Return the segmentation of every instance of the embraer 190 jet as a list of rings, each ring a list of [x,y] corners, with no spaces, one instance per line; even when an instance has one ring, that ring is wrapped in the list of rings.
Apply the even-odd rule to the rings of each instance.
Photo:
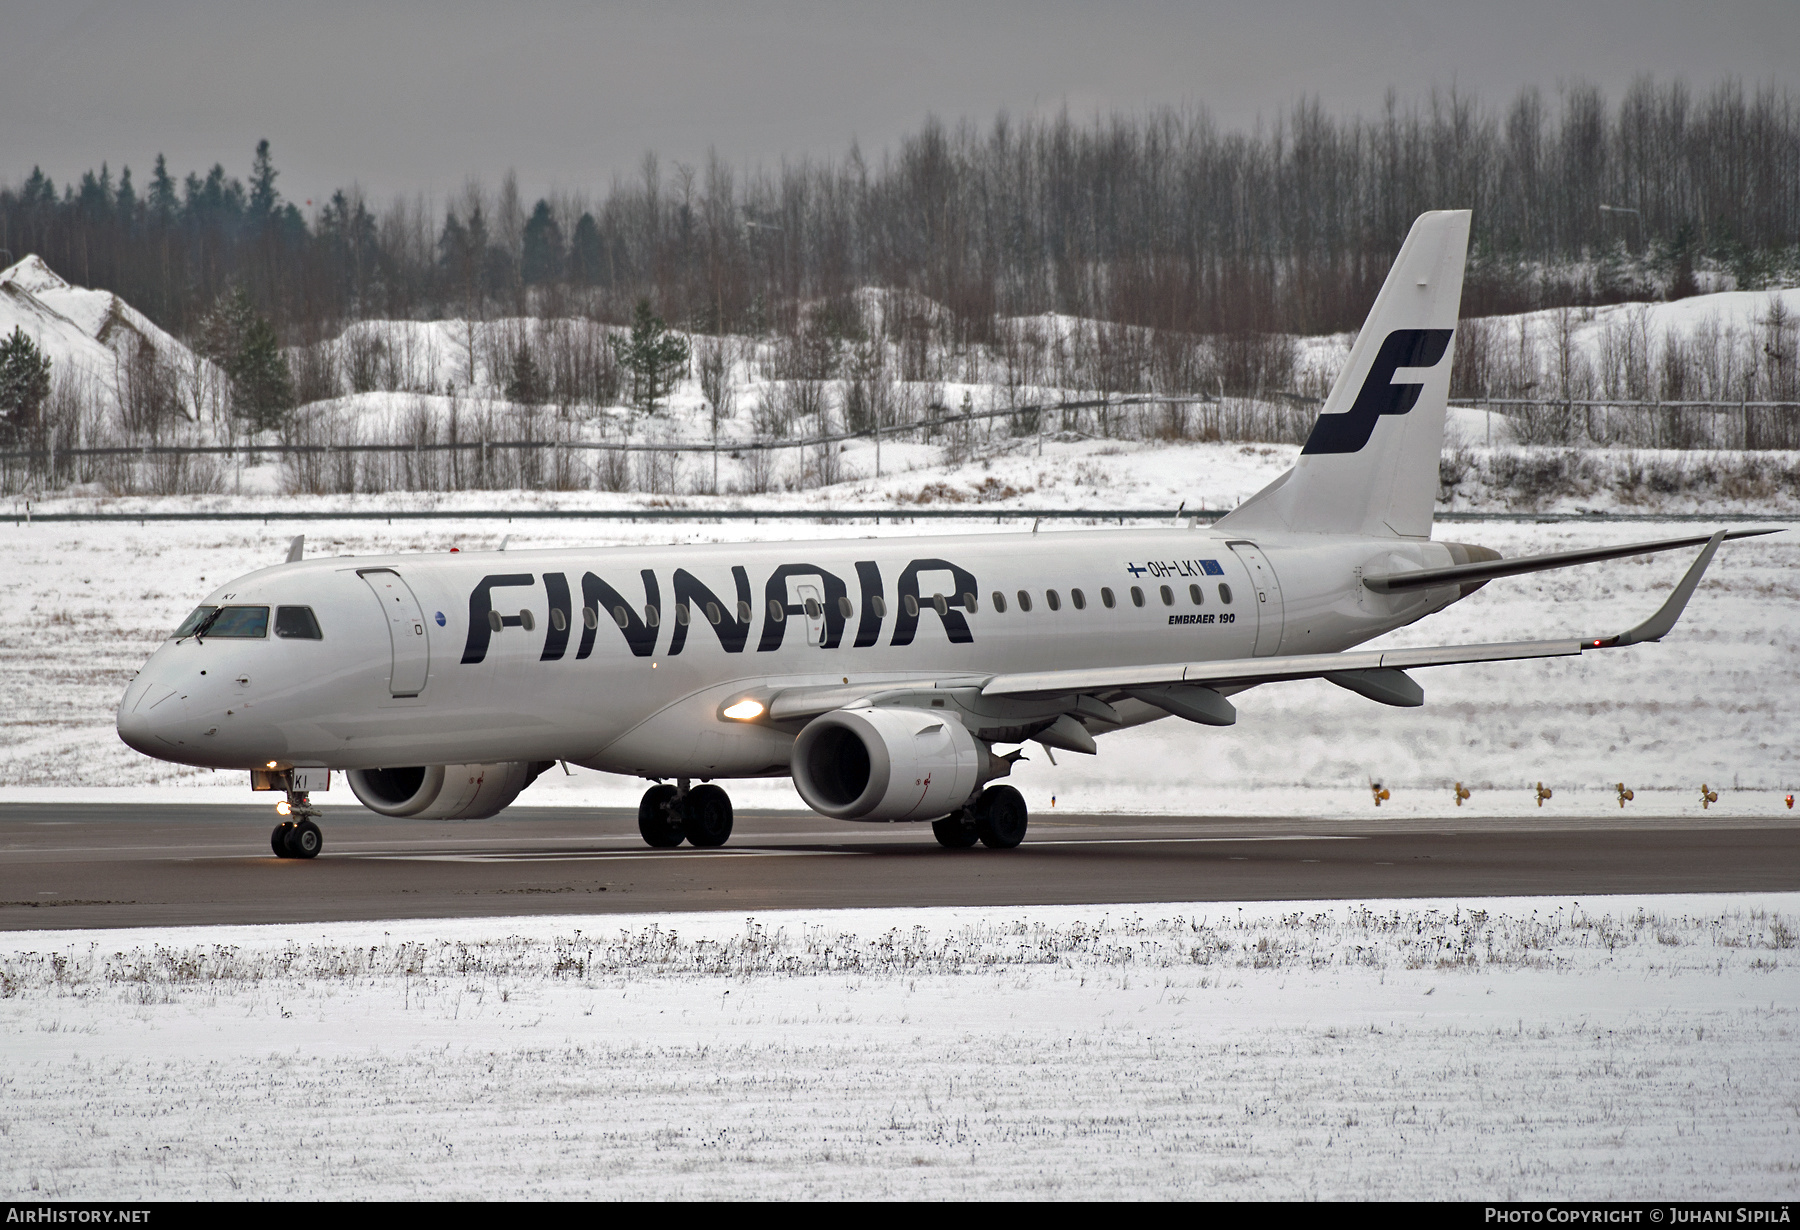
[[[258,788],[287,791],[271,847],[281,857],[314,858],[323,845],[310,795],[341,770],[362,803],[385,816],[448,819],[493,816],[556,761],[653,780],[638,809],[641,835],[652,846],[721,846],[732,834],[733,810],[720,779],[790,776],[808,806],[840,821],[928,821],[944,847],[1017,847],[1029,820],[1022,795],[1003,782],[1025,742],[1092,755],[1099,735],[1171,716],[1207,727],[1234,724],[1233,694],[1261,685],[1319,677],[1387,706],[1423,704],[1414,668],[1574,655],[1657,640],[1670,631],[1722,540],[1762,531],[1738,531],[1522,558],[1430,537],[1470,221],[1468,211],[1437,211],[1417,218],[1293,468],[1215,524],[1055,533],[301,559],[298,541],[288,561],[221,585],[172,633],[125,691],[116,716],[120,737],[149,757],[251,773]],[[1447,607],[1495,578],[1702,543],[1697,559],[1659,611],[1628,631],[1551,640],[1374,651],[1353,647]]]

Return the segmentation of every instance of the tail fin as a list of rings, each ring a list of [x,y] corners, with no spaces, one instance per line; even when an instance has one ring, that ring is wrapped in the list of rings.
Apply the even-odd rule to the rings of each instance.
[[[1426,537],[1430,534],[1469,230],[1469,210],[1426,212],[1416,220],[1317,419],[1295,467],[1218,523],[1224,529]]]

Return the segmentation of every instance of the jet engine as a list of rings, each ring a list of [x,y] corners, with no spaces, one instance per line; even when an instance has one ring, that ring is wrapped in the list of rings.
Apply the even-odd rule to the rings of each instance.
[[[493,816],[511,803],[551,762],[504,762],[492,763],[349,770],[347,775],[351,788],[359,800],[370,809],[386,816],[426,819],[481,819]]]
[[[791,763],[793,780],[805,803],[823,815],[842,820],[895,821],[938,819],[961,808],[984,780],[1004,775],[1011,764],[994,756],[953,716],[932,709],[867,707],[832,711],[813,720],[797,736]]]

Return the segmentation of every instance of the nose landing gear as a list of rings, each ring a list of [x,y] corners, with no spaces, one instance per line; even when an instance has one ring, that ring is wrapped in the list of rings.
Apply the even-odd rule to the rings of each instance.
[[[734,819],[729,797],[721,787],[707,783],[689,790],[687,779],[681,779],[679,785],[660,784],[652,787],[642,797],[639,810],[639,830],[647,845],[658,848],[674,848],[686,841],[696,847],[709,848],[723,846],[731,835]]]
[[[277,806],[277,812],[286,818],[271,833],[271,848],[277,858],[307,859],[315,858],[322,849],[322,832],[313,819],[323,813],[310,804],[308,792],[289,790],[287,800]]]

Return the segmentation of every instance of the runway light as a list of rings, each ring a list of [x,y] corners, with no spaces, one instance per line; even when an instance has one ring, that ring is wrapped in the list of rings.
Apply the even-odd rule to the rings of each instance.
[[[1633,800],[1635,796],[1633,791],[1629,789],[1621,782],[1616,784],[1616,789],[1619,805],[1622,810],[1627,802]]]
[[[1709,809],[1710,805],[1718,801],[1718,793],[1710,789],[1707,784],[1703,783],[1700,789],[1700,794],[1703,807],[1703,811]]]
[[[288,801],[284,800],[277,803],[275,809],[280,816],[287,817],[291,815],[291,807]]]
[[[723,716],[729,719],[739,721],[751,721],[763,715],[765,708],[762,703],[752,698],[746,698],[723,710]]]
[[[1785,803],[1787,808],[1791,810],[1795,807],[1795,796],[1791,793],[1785,796]]]
[[[1379,807],[1383,801],[1391,799],[1391,792],[1378,783],[1371,782],[1370,786],[1375,806]]]
[[[1535,792],[1536,804],[1540,809],[1545,801],[1553,797],[1553,790],[1546,787],[1540,780],[1536,785]]]
[[[1454,794],[1456,805],[1460,807],[1464,801],[1471,797],[1471,791],[1460,782],[1455,783]]]

